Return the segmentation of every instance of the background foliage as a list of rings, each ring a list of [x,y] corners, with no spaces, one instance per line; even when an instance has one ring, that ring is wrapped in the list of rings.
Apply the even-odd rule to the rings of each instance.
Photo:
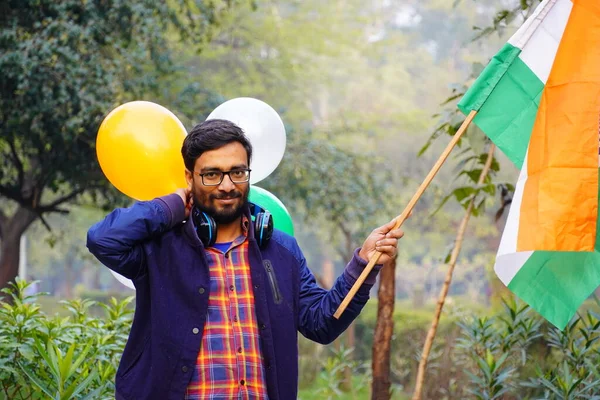
[[[102,117],[115,106],[129,100],[153,100],[172,110],[190,128],[228,98],[247,96],[263,99],[278,111],[286,124],[289,147],[276,173],[259,183],[284,201],[294,219],[298,239],[315,274],[325,283],[342,270],[350,253],[371,229],[397,216],[463,119],[454,105],[486,63],[540,1],[534,0],[327,1],[310,0],[202,1],[35,1],[6,1],[0,4],[0,219],[0,273],[2,285],[16,275],[19,239],[25,231],[26,276],[41,281],[33,285],[50,295],[27,298],[25,282],[19,282],[8,303],[2,303],[0,331],[0,374],[4,396],[22,394],[24,398],[67,398],[81,388],[77,396],[110,397],[115,371],[130,324],[129,292],[86,253],[84,233],[112,207],[131,203],[106,182],[95,159],[94,137]],[[402,398],[411,392],[419,355],[436,296],[445,274],[445,265],[464,206],[475,193],[484,193],[469,227],[430,364],[428,376],[427,398],[595,398],[597,391],[597,306],[592,302],[564,333],[556,332],[521,305],[514,304],[491,270],[500,235],[517,170],[499,153],[490,178],[481,188],[475,185],[488,143],[480,131],[472,126],[406,224],[396,271],[396,305],[392,363],[393,398]],[[368,398],[371,348],[377,303],[372,301],[355,324],[356,345],[323,347],[301,339],[301,398]],[[340,384],[346,375],[339,371],[353,371],[350,386]]]

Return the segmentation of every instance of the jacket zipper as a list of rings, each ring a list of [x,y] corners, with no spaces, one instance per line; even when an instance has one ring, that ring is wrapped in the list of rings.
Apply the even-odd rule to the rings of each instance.
[[[282,299],[279,289],[274,271],[270,260],[263,260],[263,264],[267,273],[273,294],[275,304],[280,304]]]

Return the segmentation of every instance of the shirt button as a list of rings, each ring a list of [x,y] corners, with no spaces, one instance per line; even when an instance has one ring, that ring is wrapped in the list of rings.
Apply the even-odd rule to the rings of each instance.
[[[183,366],[182,368],[182,372],[184,372],[184,373],[188,371],[188,370],[187,366]]]
[[[245,385],[245,380],[242,379],[240,382],[240,383],[242,386]]]
[[[263,330],[267,327],[266,326],[265,324],[261,324],[260,327],[261,330]]]
[[[224,257],[225,255],[225,258],[229,258],[229,253],[225,253]]]
[[[233,291],[234,291],[235,287],[232,285],[230,285],[230,290]]]
[[[233,322],[237,322],[238,320],[237,316],[234,316],[233,320],[235,321]]]
[[[197,334],[199,333],[199,329],[195,327],[196,328],[193,328],[192,332],[194,333],[192,334]]]
[[[253,286],[255,287],[253,288],[258,289],[259,287],[259,285],[257,284]]]
[[[242,347],[239,347],[238,349],[238,353],[242,353]]]
[[[201,289],[200,287],[198,291],[200,294],[204,294],[205,293],[205,289],[201,287]]]

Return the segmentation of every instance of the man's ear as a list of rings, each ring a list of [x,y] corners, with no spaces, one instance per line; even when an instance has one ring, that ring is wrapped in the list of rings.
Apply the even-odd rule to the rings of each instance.
[[[193,188],[192,187],[193,179],[192,171],[191,173],[187,168],[185,171],[185,178],[189,189]]]

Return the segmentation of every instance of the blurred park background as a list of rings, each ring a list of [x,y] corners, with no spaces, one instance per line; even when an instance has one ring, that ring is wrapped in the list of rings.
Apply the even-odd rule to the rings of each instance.
[[[122,285],[88,253],[85,244],[87,229],[114,207],[129,205],[132,201],[112,188],[99,169],[94,147],[97,130],[104,116],[117,105],[134,100],[151,100],[173,111],[189,130],[227,99],[246,96],[261,99],[277,110],[287,127],[287,151],[277,170],[260,184],[281,199],[292,215],[297,238],[316,276],[324,287],[330,286],[368,232],[401,212],[463,119],[454,105],[467,86],[539,2],[535,0],[168,0],[0,0],[0,287],[18,276],[34,284],[19,283],[0,312],[0,398],[109,398],[122,345],[127,336],[135,292]],[[470,220],[430,360],[424,395],[428,399],[592,398],[597,392],[599,373],[588,364],[599,357],[594,347],[598,326],[593,298],[565,334],[554,330],[514,299],[493,274],[493,264],[517,171],[498,151],[485,185],[475,185],[490,145],[474,125],[449,159],[404,226],[399,255],[388,281],[395,278],[391,301],[395,302],[387,361],[374,356],[382,338],[376,335],[379,284],[372,290],[372,300],[352,328],[330,347],[300,340],[300,399],[410,398],[421,351],[466,204],[477,195],[475,217]],[[27,298],[40,290],[48,294]]]

